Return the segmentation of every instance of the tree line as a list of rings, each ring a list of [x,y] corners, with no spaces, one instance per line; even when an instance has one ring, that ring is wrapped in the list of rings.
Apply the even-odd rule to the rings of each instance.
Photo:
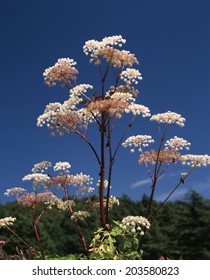
[[[189,191],[184,200],[179,200],[172,202],[167,202],[165,206],[159,211],[152,221],[152,225],[150,230],[146,232],[144,241],[143,252],[143,259],[155,260],[163,256],[170,259],[199,260],[210,259],[210,200],[204,198],[194,191]],[[71,219],[68,211],[61,211],[53,208],[44,214],[39,224],[39,231],[42,242],[48,256],[57,256],[61,257],[74,254],[77,255],[83,253],[83,247]],[[33,209],[26,208],[16,202],[11,202],[4,204],[0,204],[0,219],[6,217],[11,216],[17,219],[11,228],[27,243],[36,248],[37,246],[33,229],[32,221]],[[145,195],[139,201],[134,201],[124,194],[120,199],[120,205],[115,205],[110,211],[110,216],[111,220],[121,220],[125,217],[130,215],[135,216],[146,216],[149,197]],[[81,198],[77,200],[75,209],[89,211],[91,215],[84,221],[79,222],[86,238],[88,244],[90,244],[95,232],[100,226],[99,209],[92,207],[91,210],[86,198]],[[19,247],[24,249],[24,245],[10,232],[4,228],[0,228],[0,240],[4,240],[8,242],[2,247],[7,254],[14,254]],[[152,209],[156,210],[161,203],[154,201]]]

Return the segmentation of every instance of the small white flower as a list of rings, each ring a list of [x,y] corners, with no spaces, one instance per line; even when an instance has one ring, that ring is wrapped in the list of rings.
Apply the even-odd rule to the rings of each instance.
[[[32,173],[34,174],[29,174],[23,177],[22,180],[22,181],[26,181],[33,180],[38,183],[44,183],[48,181],[50,179],[48,175],[40,173]]]
[[[182,165],[187,165],[193,167],[200,167],[202,166],[207,167],[205,166],[210,165],[210,156],[206,154],[207,155],[201,155],[185,154],[187,155],[182,155],[179,160],[182,162]]]
[[[178,151],[179,150],[183,150],[184,147],[187,150],[189,150],[189,146],[191,146],[191,143],[184,139],[176,136],[173,137],[175,138],[172,138],[166,141],[165,145],[166,149],[173,149]]]
[[[62,162],[60,161],[56,163],[53,169],[55,170],[53,171],[61,171],[59,170],[63,171],[66,171],[71,168],[71,167],[70,163],[66,162]]]
[[[17,219],[10,216],[8,217],[7,217],[0,219],[0,228],[3,228],[8,226],[13,225],[13,224],[15,221]]]
[[[151,115],[153,116],[149,119],[152,121],[157,121],[159,123],[163,123],[172,124],[174,123],[182,127],[183,127],[186,120],[181,115],[174,112],[169,111],[165,113],[160,113],[155,115]]]
[[[154,141],[150,135],[137,135],[135,136],[131,136],[127,138],[125,142],[122,143],[122,145],[124,148],[129,147],[131,148],[130,151],[132,153],[136,150],[134,149],[139,147],[140,151],[143,147],[149,146],[147,145],[154,143]]]
[[[5,193],[4,194],[5,196],[16,195],[16,196],[20,194],[21,193],[26,191],[26,189],[17,187],[12,188],[8,189],[7,189]]]
[[[138,80],[142,80],[142,78],[141,74],[138,70],[131,68],[126,68],[126,70],[122,71],[121,75],[121,79],[127,83],[133,83],[138,84]]]

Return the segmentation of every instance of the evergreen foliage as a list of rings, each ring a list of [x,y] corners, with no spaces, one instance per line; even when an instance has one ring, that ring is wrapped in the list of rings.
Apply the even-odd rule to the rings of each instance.
[[[196,192],[192,191],[188,193],[183,201],[168,202],[157,214],[153,219],[151,229],[146,232],[143,247],[143,259],[159,259],[160,256],[165,256],[172,259],[186,259],[199,260],[210,259],[210,200],[205,199]],[[64,211],[60,212],[54,208],[44,214],[39,224],[39,233],[48,258],[58,256],[65,259],[65,256],[71,255],[72,259],[77,256],[83,253],[83,248],[68,211]],[[38,249],[33,231],[33,226],[31,222],[32,210],[19,205],[15,202],[0,205],[0,218],[7,216],[12,216],[18,218],[11,228],[28,243]],[[110,218],[115,221],[120,220],[129,215],[146,215],[148,197],[144,195],[140,201],[132,201],[126,194],[120,200],[120,206],[114,206],[110,213]],[[99,211],[97,208],[93,208],[90,217],[85,221],[80,221],[80,224],[89,245],[94,235],[100,226]],[[19,242],[13,234],[2,228],[0,231],[0,239],[9,241],[4,246],[4,250],[9,254],[15,253],[17,247],[24,250],[24,245]],[[90,206],[86,202],[86,198],[78,199],[77,204],[78,209],[88,210]],[[155,210],[159,203],[154,201],[153,206]]]

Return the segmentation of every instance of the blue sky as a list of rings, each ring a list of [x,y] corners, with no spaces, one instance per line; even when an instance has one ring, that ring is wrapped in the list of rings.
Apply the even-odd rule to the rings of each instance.
[[[69,161],[72,166],[72,173],[83,172],[92,175],[97,182],[98,166],[90,150],[76,135],[72,135],[51,137],[47,128],[40,128],[36,126],[37,117],[41,114],[48,103],[57,101],[61,102],[68,98],[68,91],[59,87],[49,88],[44,85],[42,74],[44,70],[55,63],[58,58],[69,57],[77,60],[79,73],[78,83],[99,84],[99,74],[96,68],[90,64],[82,49],[85,42],[90,39],[101,40],[104,36],[121,35],[128,41],[123,48],[135,54],[140,62],[139,69],[142,74],[143,79],[138,88],[140,92],[138,102],[150,108],[152,114],[170,110],[182,114],[187,120],[185,128],[171,125],[168,138],[176,135],[184,138],[192,143],[191,154],[210,154],[210,90],[209,79],[210,75],[209,38],[209,0],[203,0],[135,0],[77,1],[59,0],[16,1],[0,0],[0,62],[1,99],[0,106],[1,129],[0,146],[0,202],[10,201],[2,195],[7,188],[18,186],[30,188],[30,185],[22,182],[22,177],[30,172],[35,163],[45,160],[54,162],[61,161]],[[125,193],[134,199],[140,199],[143,193],[149,193],[150,185],[145,168],[137,164],[138,154],[130,154],[128,150],[121,149],[116,159],[112,183],[112,195],[120,196]],[[196,170],[185,184],[174,194],[173,199],[181,199],[188,189],[194,189],[205,197],[210,198],[210,167]],[[181,167],[175,166],[161,179],[157,187],[156,198],[161,201],[176,183],[180,172],[185,170]],[[146,134],[157,135],[157,125],[139,117],[127,135]],[[89,136],[93,143],[97,144],[97,131],[91,128]],[[117,130],[116,137],[120,137],[120,131],[127,123],[128,119],[124,119]]]

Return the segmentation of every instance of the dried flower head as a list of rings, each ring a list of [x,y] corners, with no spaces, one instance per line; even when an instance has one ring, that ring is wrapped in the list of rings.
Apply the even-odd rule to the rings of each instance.
[[[145,217],[139,216],[128,216],[124,218],[123,219],[121,225],[120,225],[122,229],[129,229],[132,233],[136,233],[136,232],[140,234],[140,235],[144,235],[144,228],[149,229],[150,229],[150,223]]]
[[[13,225],[13,224],[15,221],[17,219],[10,216],[8,217],[7,217],[0,219],[0,228],[3,228],[8,226]]]
[[[153,116],[149,119],[152,121],[157,121],[159,123],[165,123],[170,124],[174,123],[182,127],[183,127],[186,120],[181,115],[174,112],[169,111],[165,113],[160,113],[155,115],[151,115]]]
[[[49,180],[47,185],[49,186],[62,187],[70,186],[70,185],[74,187],[83,187],[92,185],[93,178],[90,177],[90,175],[83,174],[82,171],[80,174],[72,175],[67,174],[54,177]]]
[[[133,54],[128,51],[115,49],[112,47],[107,47],[103,49],[95,50],[90,61],[91,62],[95,61],[96,66],[97,65],[101,63],[101,61],[100,57],[101,57],[106,60],[110,63],[113,64],[114,67],[118,67],[127,66],[125,65],[131,66],[135,63],[137,64],[139,63],[137,59],[134,54]]]
[[[105,111],[113,115],[118,115],[116,114],[124,112],[127,107],[128,109],[128,102],[115,99],[105,99],[103,100],[98,100],[94,102],[89,103],[87,106],[87,110],[92,111],[90,112],[101,111]]]
[[[17,202],[25,206],[29,206],[32,207],[39,204],[45,203],[50,204],[55,202],[53,201],[57,198],[56,197],[52,192],[48,191],[41,193],[36,193],[32,192],[26,193],[21,196],[17,198]]]
[[[52,178],[47,182],[47,186],[52,187],[52,186],[57,187],[64,187],[72,184],[73,178],[72,180],[72,175],[71,175],[65,174],[67,175],[59,175]]]
[[[46,69],[43,74],[45,83],[49,86],[55,86],[57,81],[58,82],[62,84],[60,85],[71,84],[70,80],[76,81],[76,76],[78,73],[77,69],[74,67],[76,64],[76,63],[73,59],[67,58],[60,58],[62,59],[58,59],[57,63],[55,63],[55,65]]]
[[[181,154],[177,151],[175,150],[170,150],[167,149],[158,151],[155,150],[147,151],[141,154],[139,160],[140,165],[142,163],[148,162],[152,164],[155,164],[156,162],[165,163],[174,163],[181,159],[180,158]]]
[[[53,136],[56,132],[60,135],[64,135],[64,132],[69,133],[76,133],[77,129],[79,130],[80,129],[86,131],[88,125],[88,121],[87,112],[83,110],[77,110],[76,108],[76,104],[81,101],[80,100],[80,99],[72,97],[69,98],[69,99],[62,104],[58,103],[52,103],[47,106],[43,114],[39,116],[37,122],[37,126],[41,127],[46,124],[51,131],[53,130],[52,134]]]

